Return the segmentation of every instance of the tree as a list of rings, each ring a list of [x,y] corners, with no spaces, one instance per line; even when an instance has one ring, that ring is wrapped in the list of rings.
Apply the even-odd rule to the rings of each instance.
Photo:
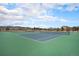
[[[9,30],[9,27],[6,27],[6,31]]]
[[[72,31],[76,31],[77,29],[77,27],[72,27]]]
[[[56,30],[59,31],[61,29],[57,28]]]
[[[61,31],[64,31],[64,29],[65,28],[61,27]]]

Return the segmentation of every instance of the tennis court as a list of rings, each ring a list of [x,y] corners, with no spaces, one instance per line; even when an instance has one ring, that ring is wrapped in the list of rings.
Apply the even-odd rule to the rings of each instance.
[[[53,33],[55,34],[51,33],[50,34],[48,33],[31,32],[0,32],[0,56],[79,56],[79,32],[71,32],[70,35],[64,34],[66,33],[60,33],[62,34],[58,33]],[[50,36],[52,36],[56,34],[57,34],[59,35],[54,38]],[[44,39],[45,40],[41,41],[43,38],[42,38],[44,35]],[[51,37],[51,39],[47,39],[50,37]],[[37,37],[34,36],[36,35]],[[38,37],[40,38],[37,38]],[[36,40],[37,39],[39,40]]]
[[[31,32],[29,33],[27,32],[20,35],[23,36],[23,37],[32,39],[42,41],[49,40],[63,35],[67,35],[67,32]]]

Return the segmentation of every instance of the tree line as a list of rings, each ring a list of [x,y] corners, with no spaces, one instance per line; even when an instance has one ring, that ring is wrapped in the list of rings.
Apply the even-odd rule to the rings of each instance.
[[[27,27],[15,26],[0,26],[0,31],[79,31],[79,26],[75,26],[71,27],[67,26],[63,26],[59,28],[51,28],[53,27],[49,28],[41,28],[33,27],[35,28]]]

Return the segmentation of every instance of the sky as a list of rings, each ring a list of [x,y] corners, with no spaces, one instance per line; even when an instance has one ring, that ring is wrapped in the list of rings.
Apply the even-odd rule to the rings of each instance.
[[[37,27],[46,28],[55,27],[55,28],[63,26],[79,26],[79,4],[77,3],[0,3],[0,26],[16,26],[31,27]]]

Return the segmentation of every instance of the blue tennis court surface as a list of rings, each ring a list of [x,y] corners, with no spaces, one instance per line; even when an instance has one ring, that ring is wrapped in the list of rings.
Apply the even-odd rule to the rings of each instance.
[[[60,36],[68,34],[65,32],[28,32],[30,33],[27,32],[23,34],[20,35],[26,38],[28,38],[36,40],[43,41],[55,38]]]

